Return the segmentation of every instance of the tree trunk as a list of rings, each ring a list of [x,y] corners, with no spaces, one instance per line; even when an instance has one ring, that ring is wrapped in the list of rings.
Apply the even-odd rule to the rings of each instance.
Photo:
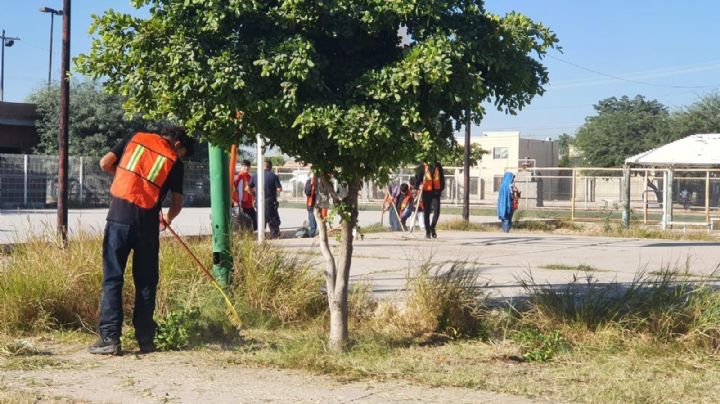
[[[326,261],[326,269],[324,274],[326,283],[330,321],[329,346],[334,352],[342,352],[348,336],[348,288],[353,248],[353,229],[357,226],[358,208],[357,204],[360,187],[357,183],[350,183],[348,187],[348,194],[341,202],[347,206],[347,215],[342,218],[340,244],[340,251],[337,264],[329,246],[328,229],[320,214],[320,209],[316,208],[314,212],[318,226],[321,252]]]

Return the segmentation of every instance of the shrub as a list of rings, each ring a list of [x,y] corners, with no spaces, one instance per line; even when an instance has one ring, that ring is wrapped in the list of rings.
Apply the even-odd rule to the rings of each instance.
[[[200,310],[196,307],[192,307],[174,311],[159,321],[156,333],[155,341],[157,349],[165,351],[170,350],[179,350],[184,349],[197,342],[200,336],[200,331],[201,327],[200,320]]]
[[[457,262],[446,265],[434,265],[428,261],[422,264],[416,277],[408,279],[407,284],[408,293],[403,319],[408,330],[415,335],[426,333],[438,332],[454,336],[472,336],[482,334],[482,306],[484,294],[479,291],[477,283],[477,273],[468,262]]]

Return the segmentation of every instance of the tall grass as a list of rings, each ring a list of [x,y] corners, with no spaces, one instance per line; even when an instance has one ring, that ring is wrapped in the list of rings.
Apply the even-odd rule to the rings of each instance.
[[[58,329],[75,329],[94,330],[97,324],[102,275],[102,239],[83,233],[75,235],[63,250],[52,239],[37,237],[14,247],[12,252],[4,258],[5,262],[0,275],[0,333],[19,333]],[[244,238],[236,238],[234,242],[235,256],[231,293],[245,321],[251,323],[290,324],[324,314],[324,296],[321,290],[322,282],[319,273],[313,270],[312,262],[288,257],[279,249]],[[226,327],[224,305],[195,264],[175,241],[169,238],[162,238],[160,252],[160,281],[158,287],[156,317],[160,319],[196,308],[201,310],[201,321],[208,327]],[[124,293],[125,319],[131,318],[134,295],[131,259],[127,266]],[[192,238],[188,243],[202,261],[209,262],[211,258],[210,240],[206,238]]]
[[[687,270],[666,266],[660,271],[649,273],[642,271],[631,282],[625,283],[618,282],[602,283],[589,273],[561,287],[539,284],[530,277],[521,282],[529,297],[526,306],[516,310],[517,321],[524,326],[530,325],[546,331],[561,330],[577,337],[577,343],[593,338],[596,333],[611,330],[624,339],[631,337],[663,343],[681,343],[693,348],[701,348],[716,352],[720,349],[720,294],[714,285],[703,283],[689,283],[681,277]]]

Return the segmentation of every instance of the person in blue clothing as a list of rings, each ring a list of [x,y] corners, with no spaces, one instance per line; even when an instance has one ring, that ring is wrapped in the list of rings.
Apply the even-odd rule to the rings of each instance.
[[[276,174],[272,172],[272,163],[269,159],[264,162],[264,200],[266,225],[269,226],[271,234],[270,235],[271,238],[280,238],[280,226],[281,222],[278,210],[279,206],[277,195],[282,192],[282,187],[279,179]],[[255,190],[257,182],[257,175],[253,173],[249,186],[251,190]],[[265,231],[260,228],[258,223],[258,231]]]
[[[499,191],[497,208],[498,218],[501,220],[503,232],[507,233],[510,232],[512,225],[512,217],[515,210],[517,211],[520,194],[514,184],[515,175],[507,171],[504,175]]]

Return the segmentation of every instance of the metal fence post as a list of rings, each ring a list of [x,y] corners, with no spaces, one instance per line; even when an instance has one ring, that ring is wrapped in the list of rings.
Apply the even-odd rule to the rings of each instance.
[[[708,225],[708,227],[711,223],[710,222],[710,171],[706,171],[705,195],[705,210],[706,222]]]
[[[84,157],[80,157],[79,162],[79,202],[81,207],[84,206],[84,190],[83,192],[84,184]]]
[[[571,193],[571,221],[575,221],[575,213],[576,207],[575,203],[576,195],[576,169],[573,169],[572,172]]]
[[[29,157],[28,155],[24,155],[24,160],[23,181],[23,204],[26,208],[28,204],[28,169]]]

